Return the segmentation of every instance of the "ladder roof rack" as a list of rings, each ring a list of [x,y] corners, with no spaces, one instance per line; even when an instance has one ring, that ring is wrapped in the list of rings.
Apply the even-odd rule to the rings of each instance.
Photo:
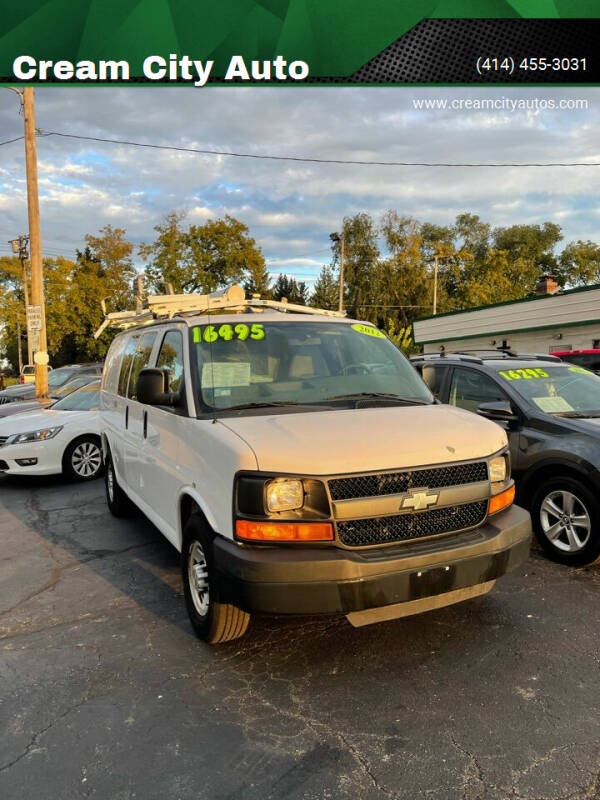
[[[347,312],[333,311],[289,303],[284,299],[280,301],[261,299],[257,296],[247,300],[243,287],[236,285],[206,295],[194,294],[179,294],[151,295],[146,298],[145,307],[140,302],[135,310],[122,311],[107,313],[105,301],[100,301],[105,318],[103,322],[94,334],[95,340],[109,327],[124,329],[161,320],[226,310],[232,313],[242,313],[250,311],[263,311],[272,309],[285,313],[295,313],[336,317],[345,317]]]

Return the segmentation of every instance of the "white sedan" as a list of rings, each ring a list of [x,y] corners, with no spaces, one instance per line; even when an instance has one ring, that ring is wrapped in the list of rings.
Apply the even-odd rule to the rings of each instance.
[[[102,458],[100,438],[100,423],[98,411],[100,380],[95,380],[45,409],[20,413],[0,420],[0,472],[9,475],[47,475],[61,473],[74,480],[86,481],[98,477],[102,470]]]

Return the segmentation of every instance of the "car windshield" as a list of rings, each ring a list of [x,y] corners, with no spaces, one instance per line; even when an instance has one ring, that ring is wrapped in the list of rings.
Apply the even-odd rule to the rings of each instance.
[[[216,323],[194,327],[192,333],[193,349],[200,378],[201,400],[206,410],[223,410],[256,406],[322,404],[347,405],[363,398],[374,397],[420,403],[433,403],[432,395],[416,372],[395,346],[377,329],[362,323],[291,322]]]
[[[76,372],[72,369],[60,368],[49,372],[48,377],[48,385],[50,389],[60,387]]]
[[[550,414],[566,416],[600,416],[600,378],[582,367],[565,364],[560,366],[551,366],[511,369],[497,369],[500,380],[508,384],[531,404],[541,410]]]
[[[67,396],[81,387],[85,386],[94,379],[90,376],[86,376],[84,377],[76,378],[69,381],[52,392],[52,397],[59,399]]]
[[[97,380],[71,393],[51,406],[53,410],[70,411],[93,410],[99,408],[100,381]]]

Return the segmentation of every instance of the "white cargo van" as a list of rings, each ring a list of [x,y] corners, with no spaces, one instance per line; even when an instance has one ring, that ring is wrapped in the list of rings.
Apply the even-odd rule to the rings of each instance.
[[[107,500],[111,511],[119,517],[135,503],[180,552],[185,599],[192,624],[199,636],[212,643],[233,639],[245,633],[251,612],[275,614],[344,614],[354,626],[390,619],[462,601],[489,591],[498,577],[518,566],[528,555],[531,531],[529,514],[514,505],[506,434],[499,425],[462,410],[438,404],[409,363],[391,342],[372,325],[327,312],[258,300],[249,301],[231,291],[179,303],[171,296],[130,318],[119,317],[113,324],[135,325],[116,336],[105,361],[101,405]]]

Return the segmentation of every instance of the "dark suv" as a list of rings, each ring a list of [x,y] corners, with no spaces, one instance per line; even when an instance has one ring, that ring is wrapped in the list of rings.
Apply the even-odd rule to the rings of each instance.
[[[100,376],[102,373],[103,363],[85,363],[68,365],[52,370],[48,376],[48,381],[49,393],[52,394],[52,389],[57,389],[75,378],[84,375]],[[35,399],[36,393],[35,383],[29,383],[9,387],[0,392],[0,405],[7,403]]]
[[[565,362],[554,356],[524,355],[495,351],[429,354],[412,357],[412,362],[438,400],[479,414],[497,422],[506,429],[509,441],[513,474],[517,488],[517,501],[531,511],[534,531],[542,547],[555,560],[574,566],[588,564],[600,556],[600,378],[585,368]]]

